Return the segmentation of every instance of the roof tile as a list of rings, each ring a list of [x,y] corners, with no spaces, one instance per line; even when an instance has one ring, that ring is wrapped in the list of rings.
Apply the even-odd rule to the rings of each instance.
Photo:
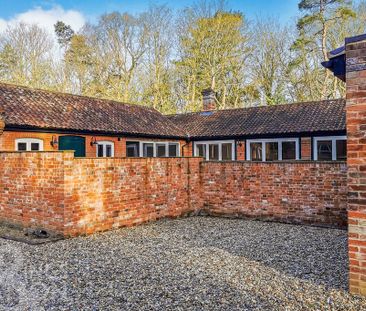
[[[100,132],[114,134],[128,134],[132,135],[164,137],[185,137],[186,135],[181,129],[157,111],[150,108],[138,105],[131,105],[114,101],[41,90],[1,83],[0,84],[0,110],[3,109],[5,113],[5,122],[7,126],[46,129],[69,130],[95,132]]]
[[[346,131],[345,99],[339,99],[337,100],[329,100],[314,102],[309,102],[270,106],[265,106],[214,111],[211,113],[203,112],[173,115],[168,117],[176,124],[187,130],[192,138],[199,138],[232,137],[263,135],[304,133],[336,131]]]

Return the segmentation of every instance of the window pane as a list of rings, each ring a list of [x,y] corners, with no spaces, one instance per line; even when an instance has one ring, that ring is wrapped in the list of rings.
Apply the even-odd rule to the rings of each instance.
[[[250,143],[250,146],[251,160],[256,161],[262,161],[262,143]]]
[[[112,157],[112,146],[107,144],[106,147],[106,157]]]
[[[197,152],[197,156],[203,157],[206,158],[206,145],[202,144],[197,144],[196,147]]]
[[[332,141],[330,140],[328,141],[318,141],[317,144],[318,160],[325,161],[331,161],[332,159]]]
[[[99,144],[100,145],[97,145],[98,150],[97,155],[99,157],[103,157],[103,145]]]
[[[219,160],[219,145],[217,144],[209,144],[209,160]]]
[[[126,142],[126,146],[127,150],[126,153],[127,157],[138,157],[139,155],[139,142]]]
[[[346,140],[337,140],[336,143],[336,148],[337,160],[346,160],[347,156],[347,144]]]
[[[166,146],[161,144],[157,144],[157,157],[165,157],[166,155]]]
[[[17,148],[18,151],[26,151],[27,150],[27,146],[26,143],[18,143]]]
[[[172,144],[169,144],[169,155],[170,157],[174,157],[178,156],[178,144],[174,144],[176,143]]]
[[[151,143],[144,143],[143,146],[143,157],[153,157],[154,153],[154,145]]]
[[[274,161],[278,160],[278,142],[268,142],[264,145],[266,145],[266,161]]]
[[[296,158],[296,143],[294,142],[282,142],[282,159],[285,160],[295,160]]]
[[[232,144],[230,143],[223,143],[222,146],[222,160],[226,161],[228,160],[232,160]]]
[[[39,151],[40,150],[39,145],[39,143],[31,143],[31,151]]]

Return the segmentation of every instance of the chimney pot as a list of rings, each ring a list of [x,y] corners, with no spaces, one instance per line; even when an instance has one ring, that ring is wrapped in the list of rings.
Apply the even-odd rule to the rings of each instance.
[[[210,88],[209,88],[202,91],[203,101],[203,111],[209,111],[216,110],[216,95],[215,91]]]

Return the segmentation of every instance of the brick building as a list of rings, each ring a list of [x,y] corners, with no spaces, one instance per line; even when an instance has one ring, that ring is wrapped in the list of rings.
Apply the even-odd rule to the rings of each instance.
[[[203,112],[165,116],[152,109],[105,100],[32,89],[0,83],[0,221],[25,227],[42,228],[68,236],[73,236],[138,224],[164,217],[175,217],[203,210],[212,215],[255,217],[261,219],[342,227],[348,223],[349,238],[350,292],[366,295],[366,81],[366,35],[346,39],[344,47],[333,52],[331,59],[323,64],[346,83],[347,99],[217,111],[215,107],[215,93],[207,89],[203,94]],[[70,152],[38,152],[38,151],[74,150]],[[330,162],[347,158],[347,162]],[[295,160],[315,160],[324,162],[307,161],[301,162]],[[215,161],[205,161],[192,155]],[[230,160],[248,160],[235,163]],[[115,158],[101,160],[97,157]]]
[[[165,116],[153,109],[141,106],[125,104],[113,101],[40,90],[36,90],[14,85],[0,84],[0,150],[15,151],[40,151],[75,150],[76,157],[156,157],[201,156],[209,160],[241,160],[264,161],[299,160],[346,160],[346,143],[345,100],[334,100],[262,107],[221,110],[215,110],[215,92],[206,89],[203,93],[203,112]]]

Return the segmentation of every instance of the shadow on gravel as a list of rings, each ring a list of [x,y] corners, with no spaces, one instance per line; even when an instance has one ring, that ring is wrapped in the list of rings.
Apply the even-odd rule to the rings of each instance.
[[[221,219],[222,224],[217,218],[203,217],[196,220],[196,230],[191,230],[190,234],[186,234],[185,237],[189,243],[198,247],[216,247],[237,256],[243,256],[248,259],[285,273],[288,275],[331,288],[348,290],[348,265],[347,242],[347,231],[343,230],[297,225],[293,225],[270,222],[251,221],[240,219]],[[186,231],[183,228],[174,228],[178,230]]]

